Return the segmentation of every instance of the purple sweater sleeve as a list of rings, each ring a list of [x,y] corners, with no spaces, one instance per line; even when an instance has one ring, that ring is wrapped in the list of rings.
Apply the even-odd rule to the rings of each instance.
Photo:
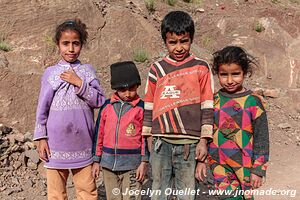
[[[36,115],[36,124],[34,134],[34,140],[40,140],[38,139],[48,138],[46,129],[46,125],[50,108],[53,98],[55,92],[54,90],[51,86],[47,79],[49,75],[49,67],[44,73],[41,80],[41,88],[39,97],[37,110]]]
[[[92,79],[89,83],[87,80],[83,80],[82,86],[80,88],[76,87],[75,86],[75,91],[78,96],[84,99],[87,104],[92,108],[100,108],[104,103],[106,99],[104,95],[104,92],[101,86],[100,85],[99,81],[96,77],[97,77],[95,71],[92,66],[88,65],[86,65],[90,70],[93,74],[92,76],[96,78]]]

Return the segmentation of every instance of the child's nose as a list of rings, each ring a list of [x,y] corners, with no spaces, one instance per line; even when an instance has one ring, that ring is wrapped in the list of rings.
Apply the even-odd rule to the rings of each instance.
[[[176,50],[177,52],[181,52],[183,49],[182,44],[181,46],[180,44],[176,46]]]
[[[128,90],[126,90],[125,95],[127,97],[131,96],[130,95],[130,91]]]
[[[228,84],[232,84],[233,82],[233,80],[231,76],[228,76],[227,81]]]
[[[71,44],[70,43],[69,50],[71,52],[75,51],[74,50],[74,46]]]

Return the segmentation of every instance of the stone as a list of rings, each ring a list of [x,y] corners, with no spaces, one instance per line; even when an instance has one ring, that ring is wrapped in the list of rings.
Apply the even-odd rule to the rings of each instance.
[[[20,161],[15,161],[17,162],[14,162],[13,167],[16,171],[22,164]]]
[[[11,145],[15,143],[15,139],[13,135],[7,135],[6,137],[9,141],[9,142]]]
[[[257,94],[262,96],[264,91],[264,89],[259,87],[256,88],[255,87],[253,91]]]
[[[36,170],[38,168],[37,164],[32,161],[29,159],[27,163],[27,167],[32,170]]]
[[[25,142],[30,141],[34,140],[33,139],[33,137],[32,133],[28,132],[27,131],[24,135],[24,138]]]
[[[34,184],[32,180],[31,179],[27,179],[24,185],[25,185],[26,188],[31,188]]]
[[[39,155],[37,151],[35,150],[28,150],[26,151],[25,152],[25,157],[31,158],[29,159],[36,164],[39,162]]]
[[[276,98],[278,98],[280,93],[279,89],[266,89],[265,91],[264,89],[263,95],[267,97]]]
[[[7,148],[9,147],[9,143],[6,139],[0,146],[0,149]]]
[[[24,145],[27,147],[29,148],[27,149],[35,149],[35,144],[32,142],[27,141],[27,143],[26,141]]]
[[[12,183],[18,185],[20,184],[19,180],[15,177],[12,177],[11,180]]]
[[[17,134],[15,134],[14,137],[16,141],[21,142],[23,143],[25,140],[25,138],[23,134],[19,133]]]
[[[0,161],[4,160],[9,157],[8,156],[8,155],[4,155],[0,157]]]
[[[18,152],[14,152],[16,153],[13,153],[9,156],[14,160],[18,160],[20,155],[20,153]]]
[[[38,166],[37,173],[38,171],[39,176],[40,176],[45,179],[46,179],[47,175],[46,177],[46,168],[44,167],[44,163],[42,162],[40,162]]]
[[[46,196],[48,194],[44,191],[43,190],[40,194],[43,196]]]
[[[0,124],[0,131],[1,131],[3,135],[9,134],[12,130],[13,129],[2,124]]]
[[[197,10],[196,8],[196,12],[204,13],[206,11],[202,8],[198,8]]]
[[[0,192],[2,192],[6,190],[7,188],[7,186],[3,186],[1,187],[0,188]]]
[[[16,152],[21,150],[23,148],[16,144],[12,146],[14,147],[11,148],[11,152]]]
[[[7,195],[10,195],[14,193],[18,193],[22,191],[22,188],[9,188],[11,189],[7,189],[4,193]]]
[[[0,68],[8,68],[8,65],[9,63],[7,59],[4,54],[0,53]]]
[[[280,123],[279,125],[278,123],[278,128],[283,129],[290,129],[291,127],[292,126],[288,123]]]
[[[217,24],[217,26],[220,30],[222,35],[224,35],[226,30],[227,25],[227,21],[223,18],[219,20]]]

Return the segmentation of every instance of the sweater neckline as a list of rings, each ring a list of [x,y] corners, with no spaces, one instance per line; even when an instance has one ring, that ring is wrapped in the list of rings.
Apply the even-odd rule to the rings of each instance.
[[[192,54],[191,53],[188,57],[181,61],[177,61],[173,59],[168,55],[164,58],[165,61],[170,64],[177,66],[179,66],[185,63],[186,63],[191,60],[195,58],[196,57]]]
[[[234,94],[228,93],[226,92],[221,89],[220,89],[218,93],[223,96],[226,97],[233,98],[237,98],[246,96],[252,94],[252,91],[247,89],[246,90],[246,91],[239,93],[232,93]]]

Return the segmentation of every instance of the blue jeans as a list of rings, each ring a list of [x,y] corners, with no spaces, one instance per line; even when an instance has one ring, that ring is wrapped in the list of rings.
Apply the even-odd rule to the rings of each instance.
[[[184,145],[171,144],[161,139],[153,138],[153,142],[151,154],[150,159],[152,170],[152,176],[153,180],[152,187],[152,191],[161,191],[161,195],[155,195],[150,198],[153,200],[167,200],[168,196],[166,195],[171,191],[172,185],[172,178],[174,178],[175,190],[174,192],[182,190],[185,191],[186,189],[195,190],[195,169],[196,165],[195,154],[196,144],[189,144],[189,155],[186,161],[184,158]],[[195,195],[183,195],[177,194],[177,200],[195,200]],[[161,141],[159,147],[160,148],[155,149],[159,140]]]

